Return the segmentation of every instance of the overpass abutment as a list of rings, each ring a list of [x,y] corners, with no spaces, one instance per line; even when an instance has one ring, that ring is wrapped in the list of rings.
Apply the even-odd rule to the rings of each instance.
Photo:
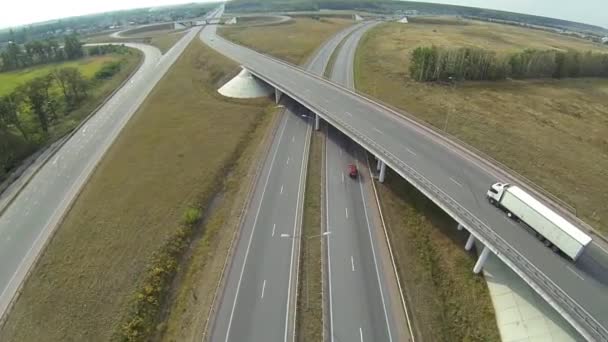
[[[482,270],[485,263],[489,255],[490,251],[490,250],[485,244],[480,255],[479,256],[477,261],[473,269],[473,273],[477,274]]]

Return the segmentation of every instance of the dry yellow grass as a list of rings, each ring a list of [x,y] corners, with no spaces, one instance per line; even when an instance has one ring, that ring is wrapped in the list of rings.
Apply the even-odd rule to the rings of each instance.
[[[324,18],[317,20],[306,18],[298,18],[283,24],[267,26],[243,27],[223,27],[219,29],[218,33],[228,39],[235,42],[252,48],[258,51],[272,55],[294,64],[301,64],[325,41],[340,30],[352,24],[352,20],[336,18]]]
[[[222,185],[221,181],[242,153],[250,137],[267,115],[269,101],[264,99],[251,102],[227,100],[215,92],[217,82],[237,66],[195,40],[155,89],[123,131],[101,162],[47,248],[24,288],[7,323],[0,332],[0,341],[109,341],[130,309],[131,299],[150,265],[151,256],[177,231],[186,207],[193,206],[205,209]]]
[[[355,71],[357,88],[392,105],[399,107],[441,129],[447,126],[447,131],[481,150],[519,172],[575,207],[580,217],[604,233],[608,232],[608,194],[605,190],[608,186],[608,79],[578,79],[489,82],[466,82],[451,86],[415,82],[408,77],[409,53],[418,46],[434,44],[440,46],[473,46],[505,52],[531,48],[546,49],[550,48],[587,50],[594,49],[608,53],[608,48],[582,40],[545,32],[504,25],[472,22],[456,23],[451,21],[446,24],[385,24],[372,29],[363,39],[357,54]]]

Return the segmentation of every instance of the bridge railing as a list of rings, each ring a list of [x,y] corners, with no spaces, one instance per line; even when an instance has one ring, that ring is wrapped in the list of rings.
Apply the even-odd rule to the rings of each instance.
[[[584,336],[599,341],[608,341],[608,331],[581,306],[558,286],[547,276],[505,240],[460,204],[411,167],[351,125],[316,105],[307,101],[279,84],[267,79],[253,68],[248,68],[256,76],[278,88],[285,94],[299,102],[313,112],[321,116],[328,122],[385,162],[388,166],[410,182],[457,221],[467,227],[470,232],[504,262],[534,288]]]

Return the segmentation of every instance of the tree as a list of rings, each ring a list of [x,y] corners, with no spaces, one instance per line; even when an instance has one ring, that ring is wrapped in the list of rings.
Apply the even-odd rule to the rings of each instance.
[[[64,49],[65,55],[67,59],[74,59],[82,57],[84,53],[81,42],[80,42],[75,34],[64,37]]]
[[[53,71],[53,76],[62,91],[66,103],[70,108],[87,96],[88,83],[81,73],[77,68],[68,67]]]
[[[0,98],[0,120],[2,120],[6,126],[14,126],[21,134],[25,140],[29,140],[28,134],[19,117],[20,106],[23,101],[23,94],[19,90],[15,90],[10,94],[4,96]]]
[[[48,133],[50,121],[47,111],[48,100],[47,82],[44,77],[39,77],[33,79],[26,83],[23,89],[24,95],[28,98],[31,110],[34,112],[44,133]]]

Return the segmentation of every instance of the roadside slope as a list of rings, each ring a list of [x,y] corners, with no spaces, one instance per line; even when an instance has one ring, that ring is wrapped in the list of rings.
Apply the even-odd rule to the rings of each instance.
[[[189,207],[206,208],[217,188],[217,180],[237,156],[241,142],[264,116],[268,103],[264,100],[256,102],[218,101],[212,85],[225,76],[226,68],[208,68],[200,42],[196,40],[188,48],[135,115],[101,162],[30,277],[7,323],[0,333],[0,340],[16,341],[104,340],[109,340],[118,329],[122,318],[128,314],[133,297],[150,265],[151,258],[178,230],[184,211]]]

